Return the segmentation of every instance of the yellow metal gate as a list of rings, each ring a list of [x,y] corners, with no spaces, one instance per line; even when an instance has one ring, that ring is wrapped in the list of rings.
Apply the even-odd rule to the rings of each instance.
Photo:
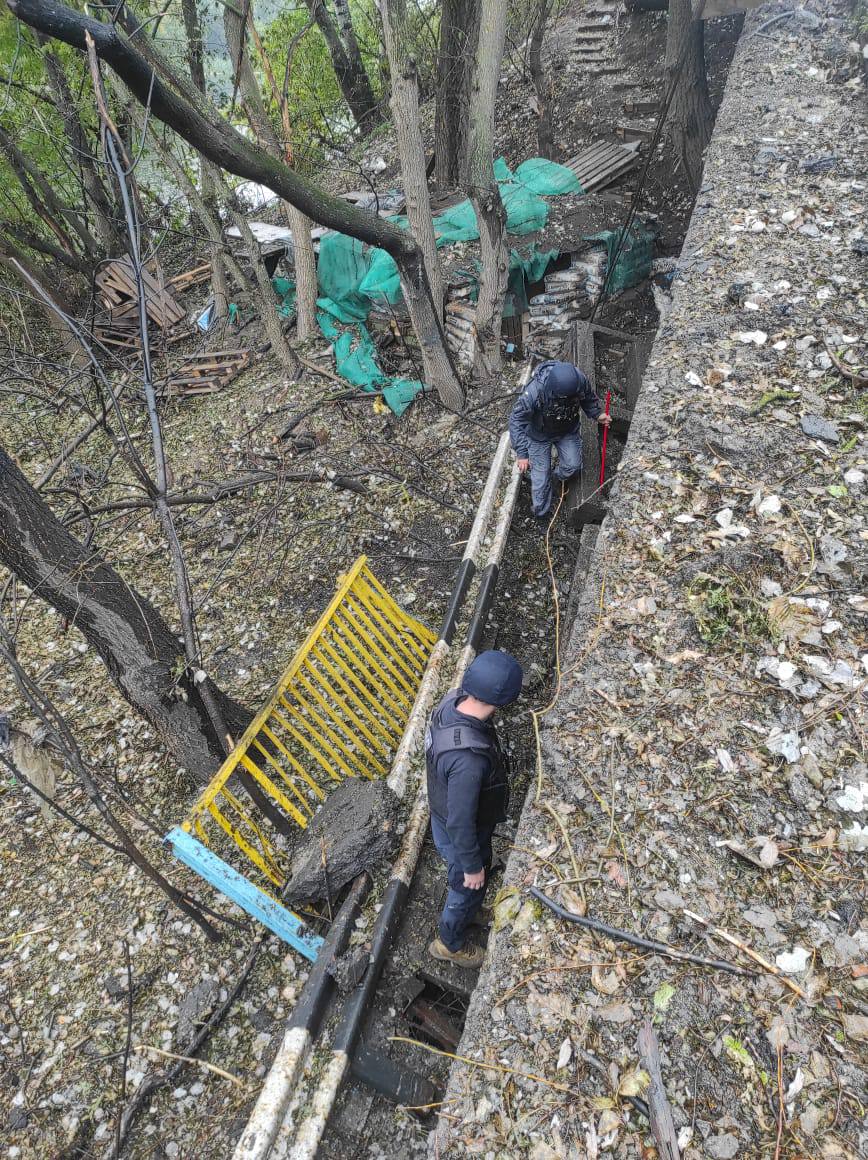
[[[271,696],[191,810],[189,817],[166,837],[177,855],[238,902],[237,892],[271,895],[286,882],[271,823],[229,784],[235,773],[244,769],[288,820],[303,829],[330,787],[348,777],[382,777],[388,772],[391,756],[404,730],[435,636],[423,624],[406,614],[373,576],[362,555],[343,578],[334,597],[281,678]],[[233,892],[227,888],[226,871],[238,876],[236,868],[206,848],[234,849],[233,863],[241,863],[245,889],[233,879]],[[246,899],[239,903],[260,917]],[[289,915],[272,896],[270,902]]]

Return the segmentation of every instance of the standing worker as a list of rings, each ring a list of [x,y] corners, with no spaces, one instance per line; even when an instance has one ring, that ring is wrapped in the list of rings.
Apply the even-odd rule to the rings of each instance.
[[[437,935],[428,949],[433,958],[478,970],[484,959],[484,950],[466,939],[466,932],[481,907],[486,893],[492,857],[492,835],[497,824],[505,819],[509,796],[509,768],[491,719],[497,710],[514,702],[521,693],[524,672],[516,659],[506,652],[492,650],[481,653],[467,668],[461,688],[448,693],[433,712],[426,733],[427,784],[434,844],[447,866],[448,892]]]
[[[530,471],[533,513],[542,526],[546,526],[552,503],[552,448],[557,447],[558,464],[554,472],[555,477],[565,484],[582,470],[582,449],[580,431],[582,410],[590,418],[606,428],[610,425],[610,417],[602,413],[601,405],[586,376],[572,362],[546,361],[539,366],[513,407],[509,423],[511,443],[517,457],[518,468],[523,473]]]

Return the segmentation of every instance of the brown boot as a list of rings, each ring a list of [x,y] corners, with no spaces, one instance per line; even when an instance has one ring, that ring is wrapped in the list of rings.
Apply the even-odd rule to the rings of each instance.
[[[484,950],[469,941],[463,947],[456,951],[450,951],[438,937],[429,944],[428,953],[434,958],[440,961],[452,963],[465,968],[477,970],[481,968],[484,960]]]

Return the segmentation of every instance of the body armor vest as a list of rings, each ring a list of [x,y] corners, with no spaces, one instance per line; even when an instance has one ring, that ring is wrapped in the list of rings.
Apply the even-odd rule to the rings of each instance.
[[[502,820],[505,816],[509,798],[509,768],[507,759],[494,730],[481,724],[477,727],[469,723],[443,725],[441,721],[445,709],[452,709],[461,695],[457,690],[446,696],[431,716],[425,735],[426,763],[430,810],[439,817],[445,819],[447,815],[447,798],[446,779],[440,775],[437,768],[440,756],[457,750],[468,749],[484,754],[489,760],[489,769],[480,789],[478,813],[482,820],[492,813],[498,814],[494,821]]]

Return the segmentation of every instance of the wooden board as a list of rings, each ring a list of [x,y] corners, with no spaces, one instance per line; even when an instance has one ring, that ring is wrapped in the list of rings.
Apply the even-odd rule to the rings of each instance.
[[[211,263],[207,262],[192,269],[177,275],[170,279],[167,285],[177,292],[182,292],[207,281],[211,278]]]

